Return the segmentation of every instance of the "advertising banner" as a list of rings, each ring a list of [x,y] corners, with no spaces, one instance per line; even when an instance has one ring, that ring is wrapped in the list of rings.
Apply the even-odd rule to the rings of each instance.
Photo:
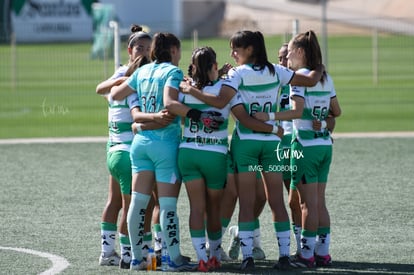
[[[86,41],[92,39],[92,11],[91,6],[94,0],[13,0],[11,3],[11,19],[13,31],[17,42],[43,42],[76,41]]]

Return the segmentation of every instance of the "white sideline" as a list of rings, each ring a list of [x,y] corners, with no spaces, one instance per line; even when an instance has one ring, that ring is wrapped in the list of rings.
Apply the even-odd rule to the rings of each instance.
[[[108,137],[58,137],[56,138],[24,138],[4,139],[0,139],[0,145],[5,144],[9,145],[14,144],[38,144],[59,143],[103,143],[107,142]]]
[[[4,139],[0,139],[0,146],[5,144],[9,145],[14,144],[37,144],[60,143],[104,143],[107,141],[107,137],[59,137],[55,138],[26,138]],[[407,137],[409,138],[414,137],[414,131],[402,131],[398,132],[362,132],[340,133],[333,133],[333,138],[403,138]]]
[[[414,132],[412,131],[399,131],[395,132],[360,132],[340,133],[334,133],[332,134],[333,138],[409,138],[414,137]]]
[[[38,256],[43,257],[49,259],[52,263],[52,267],[49,269],[41,273],[38,274],[41,275],[52,275],[57,274],[61,272],[69,266],[69,262],[64,258],[59,256],[47,253],[29,249],[23,248],[6,247],[0,246],[0,251],[1,249],[6,250],[11,250],[19,252],[21,252]]]

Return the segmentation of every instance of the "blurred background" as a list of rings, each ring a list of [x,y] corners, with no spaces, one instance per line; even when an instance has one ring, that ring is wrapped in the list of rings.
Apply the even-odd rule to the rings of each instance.
[[[180,67],[186,72],[192,49],[197,46],[208,45],[215,49],[220,63],[233,62],[229,55],[228,37],[239,29],[260,30],[265,36],[269,60],[277,63],[277,51],[282,43],[289,41],[292,35],[312,29],[317,33],[322,48],[325,66],[334,79],[338,95],[344,111],[337,125],[337,132],[390,131],[414,131],[414,16],[414,1],[400,0],[212,0],[163,0],[141,1],[115,0],[3,0],[0,5],[0,122],[2,126],[0,138],[29,137],[106,136],[106,102],[95,94],[95,88],[98,83],[112,75],[115,68],[127,61],[125,40],[130,33],[130,24],[144,25],[151,34],[161,31],[175,33],[182,41],[182,58]]]
[[[182,38],[191,37],[195,29],[200,37],[230,36],[234,31],[244,28],[261,30],[264,34],[290,34],[294,25],[293,21],[298,20],[301,26],[319,31],[326,28],[329,34],[358,34],[370,32],[374,29],[385,32],[410,34],[414,34],[414,5],[412,1],[398,0],[266,0],[259,1],[251,0],[163,0],[141,1],[115,0],[3,0],[0,9],[0,33],[2,42],[9,42],[14,38],[18,42],[89,41],[93,38],[94,32],[98,31],[97,26],[101,21],[116,20],[122,29],[128,31],[130,24],[141,24],[149,26],[152,32],[166,31],[171,32]]]

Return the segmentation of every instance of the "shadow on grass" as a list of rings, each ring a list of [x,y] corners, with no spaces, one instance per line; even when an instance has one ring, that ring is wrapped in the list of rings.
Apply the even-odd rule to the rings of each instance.
[[[373,274],[377,275],[386,274],[414,274],[414,264],[405,264],[383,263],[350,262],[340,261],[334,261],[331,267],[307,269],[299,268],[286,271],[279,271],[272,268],[275,262],[266,260],[264,261],[256,261],[255,264],[256,268],[247,272],[241,272],[239,269],[241,262],[238,261],[222,263],[222,268],[216,273],[225,274],[237,273],[248,274],[287,274],[285,275],[294,274]]]

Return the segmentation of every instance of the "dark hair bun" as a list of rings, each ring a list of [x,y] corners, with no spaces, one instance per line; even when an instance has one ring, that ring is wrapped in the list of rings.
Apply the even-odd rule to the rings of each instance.
[[[132,24],[130,29],[132,33],[142,31],[143,29],[140,25]]]

